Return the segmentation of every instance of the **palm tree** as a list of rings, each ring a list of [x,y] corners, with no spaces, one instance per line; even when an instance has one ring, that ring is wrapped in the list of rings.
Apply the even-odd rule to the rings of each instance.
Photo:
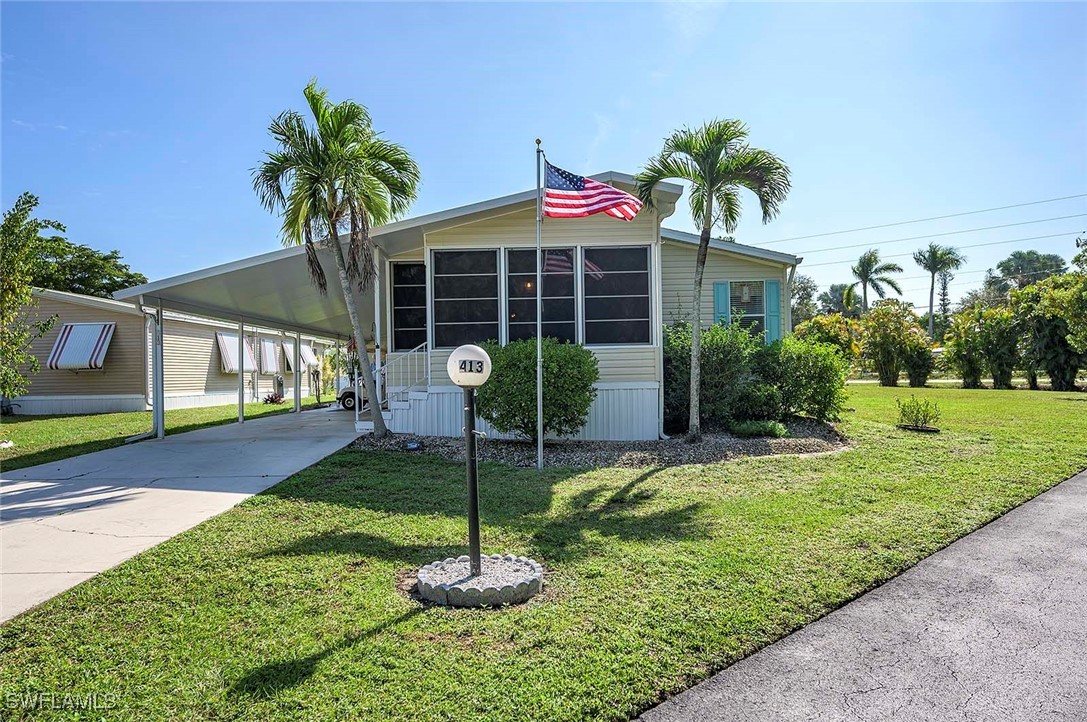
[[[936,279],[939,274],[956,270],[964,264],[967,259],[956,249],[949,246],[942,246],[935,243],[930,243],[927,248],[916,251],[913,255],[914,261],[922,268],[930,273],[930,295],[928,331],[931,339],[934,335],[935,317],[934,319]]]
[[[700,239],[696,260],[691,318],[692,335],[688,440],[694,442],[701,439],[699,408],[702,288],[704,271],[712,229],[718,225],[730,234],[734,232],[741,216],[740,190],[745,188],[755,195],[760,205],[763,224],[775,218],[790,188],[790,171],[778,157],[767,151],[751,147],[747,144],[748,128],[742,121],[714,119],[699,128],[678,130],[665,140],[662,152],[648,161],[645,167],[636,177],[638,195],[647,207],[654,207],[653,190],[657,183],[669,179],[685,180],[690,184],[690,207],[695,224],[701,228]]]
[[[846,317],[857,317],[860,311],[854,288],[848,284],[840,283],[830,285],[828,290],[819,295],[820,313],[827,314],[839,313]]]
[[[365,293],[377,277],[370,228],[388,222],[404,213],[415,198],[420,175],[417,164],[403,147],[382,139],[373,127],[366,107],[349,100],[333,105],[314,79],[303,90],[314,123],[311,127],[299,112],[287,110],[273,120],[268,130],[278,145],[253,172],[253,184],[263,206],[282,215],[282,244],[305,246],[311,280],[322,294],[328,293],[326,277],[317,250],[324,247],[332,254],[364,370],[372,368],[358,313],[352,297],[352,284]],[[373,373],[362,373],[371,409],[375,436],[380,437],[388,433],[380,412]],[[347,250],[340,241],[340,233],[347,232]]]
[[[884,285],[888,286],[901,296],[902,290],[895,280],[887,274],[903,272],[903,268],[897,263],[881,263],[877,249],[870,249],[860,256],[857,264],[851,268],[852,275],[858,279],[851,287],[861,286],[862,294],[862,312],[867,313],[869,309],[868,302],[868,288],[871,287],[882,300],[886,295]]]

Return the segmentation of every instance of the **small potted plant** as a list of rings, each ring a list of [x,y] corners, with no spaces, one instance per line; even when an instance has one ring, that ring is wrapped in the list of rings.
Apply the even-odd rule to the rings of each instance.
[[[924,433],[938,433],[939,429],[933,425],[940,419],[940,412],[936,403],[925,399],[921,400],[913,396],[906,400],[895,399],[899,412],[897,428]]]

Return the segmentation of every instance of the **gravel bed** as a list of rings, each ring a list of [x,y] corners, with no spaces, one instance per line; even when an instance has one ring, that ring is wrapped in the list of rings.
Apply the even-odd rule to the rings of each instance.
[[[807,419],[796,418],[785,422],[790,435],[785,438],[740,438],[724,432],[706,432],[701,443],[689,444],[680,435],[667,440],[645,441],[581,441],[571,440],[549,441],[545,443],[545,465],[559,467],[616,467],[639,468],[650,466],[668,467],[689,464],[706,464],[747,456],[824,453],[841,449],[847,445],[843,437],[832,425]],[[464,461],[464,440],[459,437],[424,437],[408,434],[392,434],[380,440],[368,435],[358,439],[352,446],[360,450],[377,449],[408,452],[408,444],[418,444],[419,448],[410,453],[432,453],[451,460]],[[495,461],[519,467],[534,467],[536,463],[536,447],[532,442],[485,439],[477,444],[478,461]]]

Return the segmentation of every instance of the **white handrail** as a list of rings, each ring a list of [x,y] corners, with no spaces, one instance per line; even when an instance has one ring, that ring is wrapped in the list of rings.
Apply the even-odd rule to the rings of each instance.
[[[429,365],[429,354],[426,341],[409,351],[398,354],[387,363],[381,371],[384,376],[383,391],[383,402],[398,400],[406,400],[410,391],[427,385]]]

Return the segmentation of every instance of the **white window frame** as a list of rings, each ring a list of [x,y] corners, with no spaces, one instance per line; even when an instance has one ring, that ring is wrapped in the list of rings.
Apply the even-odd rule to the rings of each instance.
[[[757,279],[735,280],[729,279],[729,316],[732,320],[736,315],[735,310],[737,309],[732,304],[732,289],[738,288],[744,284],[760,284],[762,288],[761,301],[763,309],[761,314],[750,314],[743,312],[743,319],[755,318],[759,319],[759,333],[765,338],[767,332],[766,321],[767,314],[766,303],[766,291],[765,293],[766,280],[774,280],[772,279]]]

